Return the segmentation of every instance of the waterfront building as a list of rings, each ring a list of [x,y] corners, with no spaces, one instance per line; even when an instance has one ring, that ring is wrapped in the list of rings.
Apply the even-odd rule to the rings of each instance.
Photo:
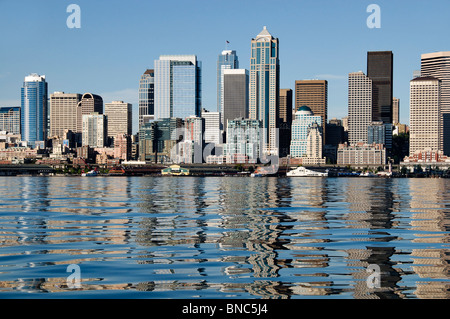
[[[392,124],[395,124],[400,123],[400,99],[395,97],[393,99],[393,117]]]
[[[23,85],[21,89],[21,130],[22,140],[27,142],[33,147],[37,141],[46,141],[48,130],[48,84],[46,81],[45,75],[39,75],[34,73],[25,77]]]
[[[236,51],[232,50],[225,50],[218,56],[217,65],[217,111],[222,115],[221,122],[221,130],[226,124],[223,119],[224,111],[224,74],[225,70],[239,69],[239,63],[238,58],[236,54]]]
[[[119,134],[115,136],[114,141],[114,158],[117,158],[124,161],[128,161],[131,157],[131,139],[130,135],[124,134]]]
[[[223,77],[223,95],[221,103],[222,103],[222,121],[223,129],[226,133],[227,123],[229,120],[233,120],[237,118],[248,118],[249,110],[248,88],[249,84],[249,79],[248,70],[244,69],[226,69],[222,71]]]
[[[279,101],[280,79],[279,46],[279,39],[273,37],[264,25],[263,29],[251,42],[250,76],[249,99],[249,115],[250,119],[262,121],[261,122],[264,133],[261,137],[263,144],[262,155],[274,155],[278,156],[278,140],[277,127],[279,115],[278,109]]]
[[[350,73],[348,77],[348,140],[350,144],[355,144],[359,142],[367,143],[367,136],[368,126],[373,122],[372,117],[372,80],[361,71],[358,72]]]
[[[12,134],[20,135],[21,133],[21,108],[19,107],[0,107],[0,131],[5,131]]]
[[[308,130],[315,122],[320,128],[320,134],[321,132],[322,124],[322,120],[321,116],[316,116],[308,106],[301,106],[295,114],[295,118],[292,123],[292,132],[290,148],[290,158],[307,157],[307,152]]]
[[[442,150],[442,144],[440,140],[442,136],[440,133],[441,125],[441,85],[442,81],[433,77],[419,77],[410,81],[410,146],[409,153],[414,154],[415,152],[430,148],[434,151]]]
[[[373,96],[372,101],[372,121],[381,121],[384,123],[388,123],[392,124],[393,120],[393,55],[392,51],[373,51],[367,53],[367,75],[372,81],[373,86],[372,91]]]
[[[421,57],[421,76],[424,77],[430,76],[438,79],[441,81],[440,124],[440,145],[439,149],[443,150],[444,154],[450,156],[450,51],[438,52],[422,54]]]
[[[346,143],[339,145],[337,153],[337,165],[348,165],[356,167],[363,168],[369,166],[382,166],[386,165],[386,150],[383,144],[369,144],[361,142],[349,145]]]
[[[140,79],[139,86],[139,128],[143,124],[154,120],[154,69],[147,69],[142,75]]]
[[[81,100],[82,96],[81,94],[73,93],[55,92],[50,95],[50,137],[62,137],[66,129],[73,132],[77,132],[77,110],[78,105]]]
[[[227,134],[227,143],[224,145],[223,154],[226,157],[227,163],[257,163],[261,153],[261,141],[262,123],[258,120],[240,118],[242,119],[237,119],[228,121]]]
[[[132,136],[132,104],[121,101],[113,101],[110,103],[105,103],[104,113],[107,117],[108,123],[108,144],[114,145],[114,140],[115,136],[120,135],[124,135]]]
[[[94,112],[87,115],[83,115],[82,120],[82,146],[89,146],[93,148],[102,148],[106,146],[107,134],[107,119],[105,115]]]
[[[170,163],[176,161],[177,157],[177,144],[182,141],[183,133],[183,120],[180,118],[166,118],[163,119],[143,124],[140,128],[139,133],[139,157],[140,161],[159,163]]]
[[[193,115],[200,116],[201,112],[201,63],[195,55],[161,55],[159,60],[155,60],[155,74],[154,94],[155,100],[155,114],[154,119],[159,120],[167,118],[185,118]]]
[[[291,130],[293,115],[293,93],[292,89],[280,89],[279,100],[279,121],[278,125],[279,129],[279,157],[286,157],[290,152],[291,134]]]
[[[184,138],[182,142],[178,143],[179,163],[202,163],[203,161],[204,136],[205,122],[204,118],[192,116],[185,119],[184,124]]]
[[[408,156],[406,156],[400,164],[399,166],[409,168],[412,172],[418,165],[422,166],[422,169],[430,168],[433,169],[438,168],[442,170],[446,170],[450,168],[450,157],[444,155],[443,150],[434,150],[430,148],[427,148],[422,150],[418,150]]]

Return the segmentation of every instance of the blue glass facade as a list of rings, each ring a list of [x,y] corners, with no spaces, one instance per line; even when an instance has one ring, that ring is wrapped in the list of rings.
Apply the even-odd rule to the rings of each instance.
[[[155,61],[155,82],[154,86],[155,92],[155,120],[177,117],[183,119],[190,116],[195,116],[199,117],[201,114],[201,62],[197,61],[196,56],[192,55],[182,56],[161,56],[160,59]]]
[[[146,70],[144,74],[141,77],[139,84],[139,126],[144,125],[142,124],[147,123],[153,118],[154,114],[154,70]]]
[[[48,122],[48,85],[45,80],[45,76],[40,76],[36,74],[31,75],[26,77],[22,88],[21,89],[21,117],[22,139],[23,141],[27,141],[31,146],[34,146],[36,141],[43,141],[46,139]]]

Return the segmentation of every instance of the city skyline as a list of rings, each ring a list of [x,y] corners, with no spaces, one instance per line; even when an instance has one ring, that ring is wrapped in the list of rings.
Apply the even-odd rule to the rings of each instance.
[[[370,29],[365,23],[370,14],[366,12],[369,1],[351,5],[328,1],[304,2],[288,2],[281,6],[266,10],[264,4],[256,8],[258,14],[249,15],[253,7],[251,2],[217,10],[217,4],[199,0],[195,10],[182,1],[171,3],[176,9],[164,21],[157,14],[149,22],[139,18],[149,12],[160,12],[169,10],[168,4],[131,1],[127,4],[111,1],[108,6],[82,1],[77,2],[81,9],[81,29],[69,29],[66,25],[68,3],[52,1],[44,7],[28,1],[19,3],[0,2],[3,31],[1,41],[8,44],[8,49],[0,53],[2,61],[11,61],[0,70],[0,106],[18,106],[20,98],[16,88],[27,74],[34,73],[46,75],[49,86],[49,94],[59,90],[68,93],[92,92],[103,97],[104,101],[122,100],[133,105],[134,123],[133,133],[137,131],[137,117],[139,78],[147,68],[153,68],[153,61],[163,54],[196,54],[203,63],[203,108],[214,112],[217,108],[216,67],[217,55],[226,48],[236,51],[240,59],[240,67],[249,69],[250,57],[249,40],[265,25],[282,43],[280,50],[280,88],[293,88],[296,80],[317,78],[329,81],[329,118],[341,118],[347,114],[347,73],[365,69],[367,51],[391,50],[395,54],[394,71],[394,95],[402,100],[401,109],[401,123],[409,124],[409,84],[414,70],[420,69],[420,56],[424,53],[449,50],[441,44],[450,21],[441,17],[445,11],[435,9],[449,4],[438,0],[430,4],[414,1],[405,5],[383,1],[377,2],[381,9],[381,29]],[[24,45],[20,40],[26,32],[30,32],[29,46],[36,48],[36,54],[25,59]],[[48,39],[56,39],[60,42],[55,50],[50,51],[47,45],[36,35],[44,33]],[[147,44],[142,45],[136,39],[142,36],[143,29],[158,26],[158,33],[148,33]],[[236,26],[225,23],[231,13],[237,19],[245,22],[245,28],[239,22]],[[24,15],[13,21],[8,13],[18,9]],[[295,31],[312,25],[316,26],[313,32],[300,34]],[[179,37],[180,29],[189,24],[188,36]],[[86,50],[80,48],[98,42],[94,49]],[[125,18],[121,21],[115,18],[122,13]],[[413,22],[421,20],[420,26]],[[193,24],[187,21],[199,21]]]

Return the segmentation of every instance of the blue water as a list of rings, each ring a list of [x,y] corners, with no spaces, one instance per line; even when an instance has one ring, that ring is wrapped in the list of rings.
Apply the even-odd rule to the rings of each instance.
[[[376,299],[381,298],[449,298],[450,279],[449,214],[450,210],[449,179],[321,178],[171,177],[0,177],[0,298],[218,298],[222,299],[253,298],[303,299],[308,298]],[[79,286],[70,287],[68,265],[79,266]],[[377,267],[377,284],[369,285],[370,267]]]

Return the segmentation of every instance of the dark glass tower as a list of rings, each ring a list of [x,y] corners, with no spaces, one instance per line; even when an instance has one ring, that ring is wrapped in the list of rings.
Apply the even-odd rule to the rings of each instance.
[[[368,52],[367,59],[367,75],[372,81],[373,85],[372,94],[373,94],[372,101],[372,121],[381,121],[384,123],[392,123],[393,117],[393,55],[392,51],[376,51],[372,52]]]

